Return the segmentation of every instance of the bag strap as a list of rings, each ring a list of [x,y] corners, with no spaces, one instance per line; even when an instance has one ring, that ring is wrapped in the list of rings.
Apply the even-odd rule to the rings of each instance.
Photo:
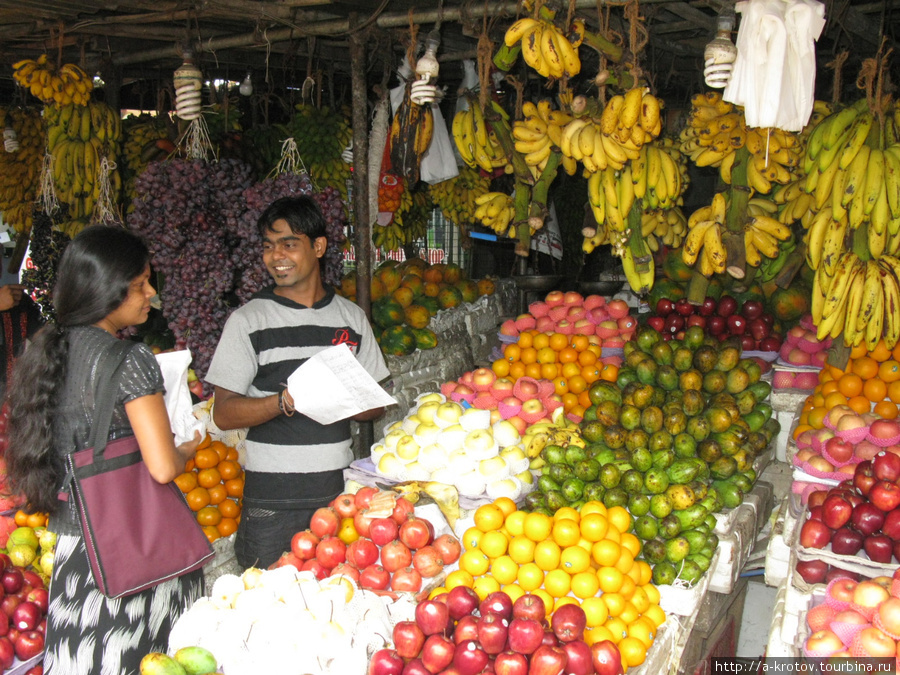
[[[129,340],[117,340],[101,358],[97,369],[95,394],[94,417],[88,446],[93,448],[94,462],[103,458],[103,453],[108,442],[109,430],[115,406],[116,396],[123,373],[121,366],[136,343]]]

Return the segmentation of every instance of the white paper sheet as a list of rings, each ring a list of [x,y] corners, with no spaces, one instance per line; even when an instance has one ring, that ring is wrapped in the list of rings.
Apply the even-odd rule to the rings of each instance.
[[[287,388],[293,400],[295,409],[321,424],[330,424],[356,415],[364,411],[397,403],[369,374],[356,359],[346,344],[340,344],[321,351],[295,370],[287,381]]]

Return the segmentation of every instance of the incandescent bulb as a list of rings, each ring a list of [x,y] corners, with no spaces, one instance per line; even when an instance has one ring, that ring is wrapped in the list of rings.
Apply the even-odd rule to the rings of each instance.
[[[253,88],[249,71],[241,83],[239,87],[239,93],[244,96],[250,96],[253,92]]]

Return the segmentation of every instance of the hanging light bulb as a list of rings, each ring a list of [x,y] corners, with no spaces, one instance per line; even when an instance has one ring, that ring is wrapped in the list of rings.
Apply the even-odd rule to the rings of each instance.
[[[6,153],[13,153],[19,150],[19,145],[16,132],[13,128],[8,127],[3,130],[4,146]]]
[[[241,83],[239,87],[239,93],[243,96],[251,96],[253,92],[253,87],[251,79],[251,75],[249,71],[248,72],[244,79]]]
[[[705,47],[704,54],[705,67],[704,72],[705,81],[708,86],[715,88],[725,88],[730,80],[737,54],[737,49],[731,39],[731,34],[734,28],[736,20],[733,4],[728,3],[723,7],[717,19],[717,32],[715,38]]]
[[[437,26],[427,35],[425,46],[425,52],[418,60],[416,66],[416,73],[417,79],[411,86],[410,96],[412,101],[419,105],[431,104],[435,100],[437,89],[436,85],[431,83],[436,82],[439,72],[439,65],[435,54],[440,44],[440,34]]]
[[[189,121],[199,118],[201,113],[201,102],[202,74],[199,68],[195,65],[190,51],[184,51],[184,63],[174,72],[174,83],[176,95],[176,115],[184,120]]]

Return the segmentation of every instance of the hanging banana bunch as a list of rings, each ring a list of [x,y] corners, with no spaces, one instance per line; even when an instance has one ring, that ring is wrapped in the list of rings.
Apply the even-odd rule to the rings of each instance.
[[[475,212],[478,206],[477,201],[478,197],[488,192],[490,181],[488,177],[482,176],[478,170],[472,168],[462,167],[458,176],[429,186],[429,190],[432,200],[441,210],[445,218],[463,228],[476,221]]]
[[[488,173],[493,173],[494,169],[506,167],[508,161],[507,155],[502,146],[499,138],[493,127],[488,125],[478,101],[473,97],[468,97],[468,106],[455,114],[452,124],[452,135],[458,151],[466,165],[473,168],[477,167]]]
[[[47,54],[42,54],[37,60],[27,59],[21,60],[13,64],[13,77],[18,84],[44,103],[62,105],[75,104],[83,107],[88,103],[93,86],[93,79],[79,67],[73,64],[65,64],[57,69],[49,60]]]
[[[34,108],[12,108],[0,107],[0,129],[11,129],[15,135],[17,146],[13,152],[4,151],[4,146],[0,144],[0,212],[3,216],[3,220],[18,232],[29,231],[32,225],[32,207],[39,191],[42,161],[46,139],[44,124],[39,110]]]
[[[513,198],[505,193],[499,192],[488,192],[476,197],[477,207],[474,214],[476,219],[499,235],[515,237],[515,228],[511,230],[510,225],[514,219],[515,212]]]
[[[532,175],[536,179],[544,170],[553,151],[559,152],[562,144],[563,129],[572,122],[572,117],[564,111],[552,109],[552,102],[548,99],[541,99],[536,105],[530,101],[523,102],[523,120],[514,122],[512,129],[515,150],[522,155]],[[578,165],[574,158],[564,154],[560,161],[568,175],[574,175]]]
[[[521,43],[521,52],[526,64],[543,77],[557,79],[577,75],[581,69],[581,63],[578,52],[584,36],[584,22],[578,18],[573,22],[570,30],[564,33],[550,19],[525,17],[513,23],[507,30],[503,41],[508,48]]]

